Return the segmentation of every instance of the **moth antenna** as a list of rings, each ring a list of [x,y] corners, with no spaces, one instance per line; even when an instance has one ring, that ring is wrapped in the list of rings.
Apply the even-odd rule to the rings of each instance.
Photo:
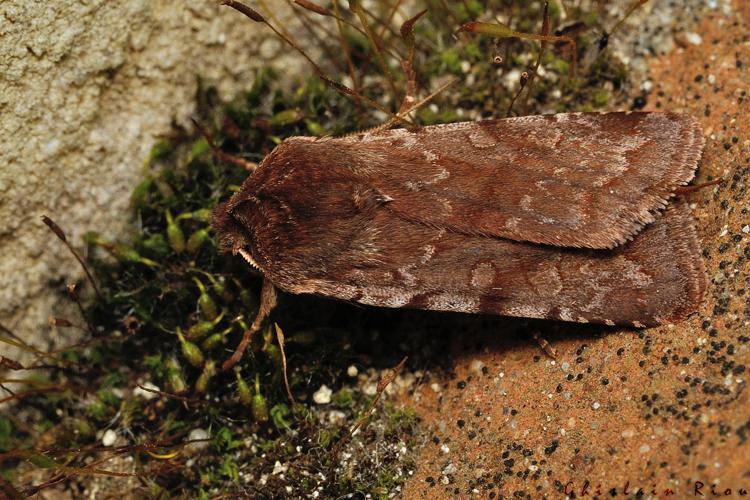
[[[265,19],[260,13],[248,6],[236,0],[222,0],[221,5],[225,5],[235,9],[252,20],[266,25],[279,37],[307,60],[319,78],[324,81],[327,85],[343,95],[361,101],[378,110],[414,128],[417,125],[407,118],[400,116],[392,112],[373,100],[350,88],[345,85],[330,78],[326,74],[299,45],[280,31],[272,24]]]
[[[258,165],[256,163],[248,161],[240,157],[225,152],[216,144],[212,135],[208,130],[201,126],[199,122],[191,116],[190,119],[198,131],[206,140],[215,156],[228,163],[241,167],[250,172],[254,172]]]
[[[62,241],[69,251],[79,263],[83,269],[89,281],[92,285],[98,298],[102,301],[102,295],[94,279],[92,274],[83,258],[72,246],[68,241],[64,232],[52,219],[45,215],[42,215],[42,222]]]

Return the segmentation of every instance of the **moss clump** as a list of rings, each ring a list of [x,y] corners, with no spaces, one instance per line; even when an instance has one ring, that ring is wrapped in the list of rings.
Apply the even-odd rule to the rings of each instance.
[[[92,299],[84,312],[91,328],[80,345],[42,358],[44,379],[28,377],[24,385],[29,391],[11,412],[0,417],[0,476],[20,492],[33,495],[55,469],[71,481],[94,481],[89,460],[129,455],[144,483],[128,482],[126,487],[144,494],[206,498],[220,493],[270,497],[309,495],[316,490],[321,497],[335,497],[356,491],[384,498],[399,491],[414,466],[415,448],[422,440],[415,411],[387,402],[340,451],[335,446],[373,401],[362,387],[375,384],[380,369],[391,367],[407,352],[417,366],[436,366],[452,333],[451,322],[418,312],[370,310],[308,297],[286,298],[276,317],[286,335],[290,385],[298,403],[289,402],[284,391],[279,348],[271,329],[254,338],[236,372],[219,370],[257,313],[261,277],[239,258],[219,254],[209,226],[211,208],[237,190],[248,173],[237,166],[216,159],[206,138],[178,127],[170,137],[155,144],[145,166],[145,178],[131,194],[135,230],[127,241],[110,242],[93,233],[86,236],[92,265],[104,295]],[[507,1],[487,2],[466,1],[451,11],[448,2],[428,2],[429,14],[415,25],[417,48],[415,63],[420,87],[431,88],[449,73],[464,79],[417,112],[414,120],[423,125],[505,114],[516,84],[504,77],[512,71],[532,68],[539,47],[533,43],[510,39],[501,46],[481,36],[453,38],[459,23],[500,13],[514,20],[514,28],[539,31],[541,5]],[[214,89],[199,87],[197,118],[226,153],[257,163],[283,139],[295,135],[345,134],[381,123],[383,117],[332,90],[315,77],[292,84],[269,68],[259,72],[250,90],[231,104],[218,103]],[[515,112],[594,109],[610,104],[625,81],[624,69],[605,52],[596,56],[575,78],[568,77],[570,58],[550,47],[541,62],[546,74],[538,77],[528,97],[518,101]],[[379,69],[367,63],[368,40],[350,29],[344,34],[361,81],[360,91],[371,99],[383,101],[390,89]],[[330,405],[313,405],[311,396],[323,383],[335,390]],[[98,451],[106,431],[113,431],[123,448]],[[401,39],[384,34],[389,53],[405,52]],[[579,40],[582,54],[589,52],[597,40],[591,36]],[[351,364],[363,369],[359,379],[348,378],[344,373]],[[506,66],[495,66],[492,56],[501,51]],[[393,75],[400,75],[397,60],[389,60]],[[396,87],[404,88],[404,76],[396,76]],[[43,473],[29,476],[36,466]]]

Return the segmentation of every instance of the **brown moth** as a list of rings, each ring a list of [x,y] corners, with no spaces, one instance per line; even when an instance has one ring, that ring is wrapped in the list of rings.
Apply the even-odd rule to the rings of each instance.
[[[262,321],[275,304],[274,286],[291,293],[305,293],[377,306],[480,313],[642,327],[681,320],[699,308],[707,280],[694,225],[685,201],[669,201],[677,189],[692,180],[703,148],[703,133],[696,119],[679,113],[615,112],[546,115],[368,132],[337,138],[292,137],[275,148],[229,201],[216,207],[212,224],[224,249],[240,254],[265,275],[263,305],[255,323]]]

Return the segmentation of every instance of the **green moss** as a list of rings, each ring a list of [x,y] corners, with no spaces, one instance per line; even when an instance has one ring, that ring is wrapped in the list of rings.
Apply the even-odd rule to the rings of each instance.
[[[594,106],[598,107],[602,107],[606,106],[609,102],[610,98],[610,93],[605,90],[599,90],[594,93],[592,100]]]
[[[350,408],[353,403],[353,398],[352,391],[347,388],[343,388],[332,395],[331,403],[339,408],[343,409]]]
[[[461,60],[459,55],[457,51],[452,49],[448,49],[441,52],[440,58],[444,71],[455,74],[459,74],[461,71]]]
[[[15,440],[13,434],[14,428],[12,422],[7,418],[0,416],[0,452],[10,451]]]

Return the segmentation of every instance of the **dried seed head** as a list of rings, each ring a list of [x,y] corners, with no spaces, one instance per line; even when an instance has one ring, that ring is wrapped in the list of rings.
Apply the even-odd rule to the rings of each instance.
[[[250,7],[239,2],[234,0],[222,0],[221,5],[226,5],[235,9],[242,13],[251,19],[256,22],[265,23],[265,18],[259,13]]]
[[[42,220],[55,234],[59,239],[65,242],[67,239],[65,234],[61,228],[52,220],[46,215],[42,215]]]
[[[48,322],[50,326],[62,327],[72,327],[75,325],[69,321],[63,318],[56,317],[50,316],[48,320]]]

